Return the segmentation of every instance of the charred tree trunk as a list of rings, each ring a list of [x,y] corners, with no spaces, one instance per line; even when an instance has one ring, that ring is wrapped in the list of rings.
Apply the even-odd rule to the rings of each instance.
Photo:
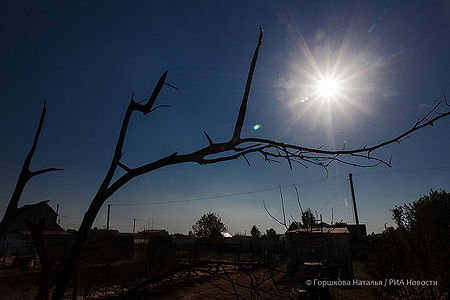
[[[50,272],[54,262],[49,256],[47,250],[44,239],[44,228],[46,220],[44,217],[39,220],[38,224],[33,224],[27,221],[27,225],[30,230],[33,242],[36,248],[37,253],[39,257],[41,265],[41,272],[40,276],[38,293],[34,300],[48,300],[49,296],[50,278]]]
[[[13,193],[7,207],[6,211],[0,224],[0,242],[2,241],[8,225],[14,221],[18,207],[18,203],[22,194],[26,184],[32,177],[45,173],[53,171],[58,171],[63,169],[49,168],[36,171],[30,171],[30,165],[37,146],[38,141],[43,124],[46,112],[46,105],[45,101],[44,104],[39,123],[37,131],[36,131],[32,146],[24,162],[20,173]]]
[[[114,154],[113,158],[108,171],[96,195],[92,201],[87,212],[85,214],[82,222],[76,236],[74,244],[70,252],[63,262],[61,271],[58,275],[58,280],[53,294],[51,299],[62,299],[66,288],[72,277],[83,250],[88,240],[89,232],[98,213],[104,203],[118,188],[114,190],[109,187],[117,167],[120,166],[130,174],[130,169],[120,162],[124,140],[131,116],[134,110],[140,111],[146,114],[156,109],[152,107],[164,83],[167,73],[166,71],[161,77],[147,103],[143,105],[134,101],[134,94],[125,114]],[[134,176],[130,176],[129,178],[118,187],[122,186]]]

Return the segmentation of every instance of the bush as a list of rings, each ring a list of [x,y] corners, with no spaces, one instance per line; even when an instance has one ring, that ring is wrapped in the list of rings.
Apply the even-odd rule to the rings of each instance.
[[[407,286],[395,286],[388,290],[392,295],[414,299],[421,299],[438,296],[445,298],[447,293],[446,288],[450,283],[448,273],[450,266],[448,253],[450,252],[450,233],[449,229],[450,203],[450,194],[443,191],[430,191],[429,195],[424,196],[413,202],[392,209],[393,218],[397,226],[395,229],[391,227],[385,230],[374,243],[374,247],[369,255],[368,268],[377,279],[389,278],[423,280],[438,280],[438,286],[429,287]]]

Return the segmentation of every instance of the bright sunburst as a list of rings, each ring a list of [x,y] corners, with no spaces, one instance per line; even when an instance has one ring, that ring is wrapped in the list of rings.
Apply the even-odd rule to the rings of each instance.
[[[390,83],[385,80],[380,80],[378,72],[387,62],[382,56],[378,56],[375,51],[359,41],[359,37],[354,35],[350,25],[340,44],[334,37],[334,31],[330,29],[329,33],[322,30],[311,36],[308,44],[298,26],[293,20],[289,27],[293,45],[292,49],[286,57],[287,75],[281,76],[276,84],[279,89],[278,98],[288,104],[291,114],[287,121],[289,125],[283,133],[287,135],[291,133],[297,138],[299,130],[304,130],[307,125],[310,132],[328,125],[329,144],[335,146],[337,132],[346,125],[353,125],[354,117],[358,118],[362,115],[370,115],[374,113],[373,107],[374,102],[369,100],[378,93],[379,84],[385,85]]]
[[[341,87],[339,82],[336,78],[330,77],[320,79],[317,85],[315,87],[315,91],[318,96],[327,99],[327,100],[332,99],[338,96],[339,91]]]

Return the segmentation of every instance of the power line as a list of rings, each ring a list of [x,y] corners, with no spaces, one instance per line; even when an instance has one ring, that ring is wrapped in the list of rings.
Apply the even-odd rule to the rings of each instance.
[[[159,205],[179,203],[192,202],[225,198],[251,194],[275,190],[278,186],[273,187],[236,193],[219,195],[212,196],[187,199],[176,200],[172,200],[156,202],[127,203],[116,203],[112,205],[116,206],[136,206],[155,205]],[[363,172],[359,172],[353,173],[355,175],[379,175],[395,173],[407,174],[410,173],[421,173],[431,171],[450,171],[450,167],[430,167],[426,168],[406,169],[393,170],[381,171]],[[303,182],[298,182],[294,184],[302,185],[313,184],[327,181],[331,179],[336,178],[347,176],[347,174],[343,174],[339,175],[331,176],[330,177]],[[292,183],[288,184],[281,185],[281,187],[288,187],[292,186]],[[327,203],[325,206],[329,204]]]
[[[113,205],[120,206],[127,206],[150,205],[169,204],[178,203],[199,201],[231,197],[274,190],[278,187],[272,187],[263,189],[229,194],[206,197],[188,199],[167,201],[143,203],[118,203]],[[381,175],[395,173],[403,174],[422,173],[432,171],[449,171],[450,167],[430,167],[426,168],[404,169],[382,171],[360,172],[352,173],[360,176],[369,175]],[[304,185],[318,183],[326,181],[335,178],[346,176],[345,174],[328,177],[324,179],[318,179],[306,182],[295,183],[297,184]],[[349,180],[346,180],[342,186],[338,189],[328,202],[319,209],[318,212],[322,211],[327,206],[335,199],[338,194],[345,186]],[[137,220],[145,222],[148,222],[148,220],[128,218],[119,219],[114,218],[113,221],[128,221]],[[78,218],[81,216],[67,215],[61,215],[60,218]],[[185,226],[181,225],[156,223],[157,225],[176,226]],[[284,184],[280,187],[288,187],[293,184]],[[368,223],[381,224],[384,222],[365,222]]]
[[[353,175],[358,175],[362,176],[367,175],[381,175],[395,173],[403,174],[422,173],[432,171],[450,171],[450,167],[430,167],[426,168],[420,168],[408,169],[388,170],[382,171],[362,172],[353,172]]]
[[[274,190],[278,188],[278,186],[274,186],[274,187],[244,192],[206,197],[195,198],[189,199],[175,200],[156,202],[132,203],[118,203],[112,204],[115,206],[129,206],[152,205],[172,204],[177,203],[191,202],[208,200],[232,197]],[[421,173],[432,171],[450,171],[450,166],[445,167],[430,167],[424,168],[402,169],[398,169],[396,170],[392,169],[384,171],[353,172],[353,175],[363,176],[370,175],[382,175],[394,173],[404,174]],[[347,176],[347,174],[342,174],[321,179],[317,179],[305,182],[300,182],[294,183],[300,185],[305,185],[318,183],[327,181],[331,179],[336,178]],[[80,217],[85,211],[81,211],[68,215],[62,215],[59,217],[66,218],[75,218]],[[292,186],[292,183],[288,184],[281,185],[281,187],[288,187]],[[106,207],[102,207],[102,211],[103,209]]]
[[[122,206],[154,205],[168,204],[189,202],[200,201],[224,198],[263,192],[268,191],[274,190],[278,187],[272,187],[268,188],[237,193],[204,197],[189,199],[166,201],[157,202],[141,203],[119,203],[113,205]],[[427,168],[404,169],[381,171],[358,172],[352,173],[359,176],[370,175],[381,175],[395,173],[403,174],[422,173],[432,171],[449,171],[450,167],[429,167]],[[318,183],[326,181],[335,178],[346,176],[347,175],[337,175],[329,177],[322,179],[318,179],[306,182],[296,183],[303,185]],[[318,211],[321,211],[332,202],[340,191],[341,191],[348,181],[348,179],[337,191],[326,204],[322,206]],[[79,213],[75,213],[75,215],[60,215],[61,218],[77,219],[81,217],[81,215],[76,216]],[[134,219],[130,218],[128,219],[110,219],[117,221],[130,221]],[[280,185],[283,187],[288,187],[292,184]],[[139,219],[135,219],[141,221],[146,222],[145,220]],[[158,224],[161,225],[168,225],[166,224]]]
[[[205,200],[222,198],[231,197],[249,194],[261,192],[265,191],[269,191],[274,189],[276,188],[267,188],[265,189],[245,192],[230,194],[222,195],[218,195],[214,196],[197,198],[178,200],[173,200],[157,202],[135,203],[118,203],[113,205],[116,206],[130,206],[149,205],[170,204],[176,203],[189,202],[200,201]]]
[[[333,201],[337,195],[345,186],[349,180],[346,180],[343,185],[339,188],[329,201],[318,210],[318,212],[322,211],[322,209],[323,209]]]
[[[230,194],[218,195],[206,197],[195,198],[179,200],[173,200],[157,202],[130,203],[118,203],[112,205],[116,206],[128,206],[151,205],[170,204],[177,203],[190,202],[207,200],[223,198],[232,197],[257,193],[279,189],[280,185],[273,187],[262,189]],[[332,179],[330,178],[338,177],[341,175],[337,175],[323,179],[318,179],[310,181],[297,183],[295,184],[303,185],[312,184],[326,181]],[[281,187],[289,187],[293,184],[284,184],[286,185],[281,185]]]

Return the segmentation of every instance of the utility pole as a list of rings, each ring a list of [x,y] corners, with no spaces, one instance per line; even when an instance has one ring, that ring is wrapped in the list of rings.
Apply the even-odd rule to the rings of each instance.
[[[109,230],[110,213],[110,208],[111,204],[108,204],[107,217],[107,230]]]
[[[322,232],[323,230],[323,225],[322,218],[322,214],[320,214],[320,226]]]
[[[333,212],[333,208],[331,208],[331,224],[329,225],[333,225],[333,216],[334,218]]]
[[[133,236],[135,233],[135,227],[136,219],[133,219]]]
[[[56,212],[58,219],[57,223],[60,224],[59,211],[59,202],[57,205]]]
[[[354,211],[355,219],[357,225],[359,225],[359,222],[357,210],[355,196],[353,182],[352,178],[352,174],[350,172],[349,177],[350,185],[352,198]]]

